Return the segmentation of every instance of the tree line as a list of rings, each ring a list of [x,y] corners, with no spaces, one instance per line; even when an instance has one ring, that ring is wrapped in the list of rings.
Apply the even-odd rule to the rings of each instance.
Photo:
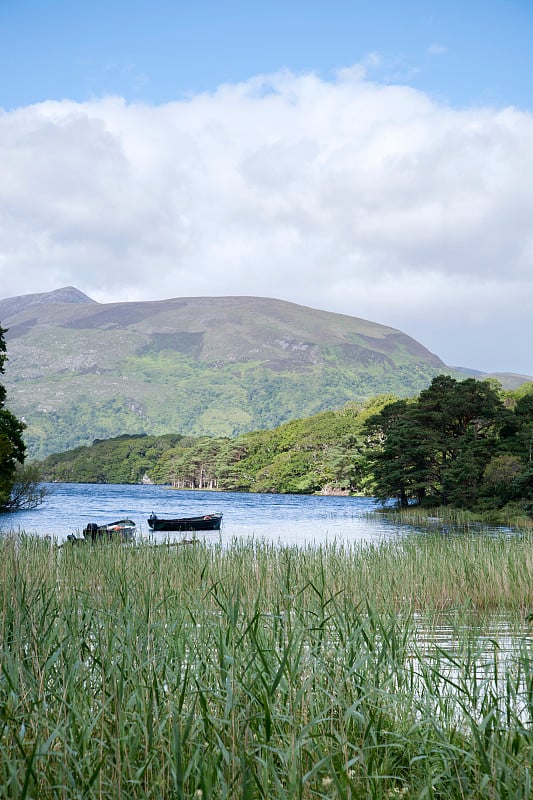
[[[362,427],[366,418],[380,409],[383,399],[362,404],[349,404],[339,411],[322,412],[311,417],[292,421],[273,429],[256,431],[233,437],[196,437],[179,435],[157,436],[123,436],[96,442],[92,445],[49,456],[41,463],[46,480],[90,482],[138,483],[145,480],[182,489],[214,489],[226,491],[273,492],[290,493],[337,492],[349,493],[359,491],[363,480],[362,465],[364,442]]]
[[[290,422],[270,430],[260,430],[235,437],[143,436],[124,436],[48,457],[42,464],[48,480],[132,483],[148,480],[182,489],[214,489],[226,491],[369,494],[384,500],[394,497],[399,505],[450,506],[481,511],[517,511],[533,514],[533,383],[513,392],[503,392],[497,381],[458,380],[441,374],[415,398],[405,401],[387,394],[362,403],[349,403],[341,409]]]

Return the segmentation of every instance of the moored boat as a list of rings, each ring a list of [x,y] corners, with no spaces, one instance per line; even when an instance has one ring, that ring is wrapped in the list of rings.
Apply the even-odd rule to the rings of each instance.
[[[109,540],[127,542],[133,541],[136,531],[136,523],[130,519],[123,519],[102,525],[93,522],[88,524],[83,530],[83,537],[78,537],[74,534],[67,535],[67,540],[71,542],[101,542]]]
[[[206,531],[219,530],[222,522],[222,513],[217,513],[191,517],[162,518],[152,513],[147,521],[149,526],[152,531]]]

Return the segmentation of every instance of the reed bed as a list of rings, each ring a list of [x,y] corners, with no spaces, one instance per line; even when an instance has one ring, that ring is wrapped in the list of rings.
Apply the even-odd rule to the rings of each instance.
[[[276,547],[259,543],[236,542],[230,547],[202,544],[187,547],[57,546],[23,536],[0,539],[0,798],[101,798],[311,800],[315,798],[529,798],[531,794],[533,683],[533,654],[525,618],[533,608],[531,581],[532,538],[515,538],[431,536],[360,548],[331,545],[318,548]],[[450,646],[419,641],[418,619],[438,620],[445,611],[456,621]],[[480,637],[485,613],[507,619],[515,644],[502,658],[498,641]]]
[[[402,524],[409,524],[418,525],[422,527],[438,525],[445,530],[449,527],[456,531],[467,532],[495,526],[504,526],[510,528],[515,532],[533,533],[533,518],[520,509],[515,509],[507,507],[503,509],[477,513],[464,509],[460,509],[447,506],[428,508],[420,506],[412,506],[408,508],[389,508],[380,512],[396,519]]]

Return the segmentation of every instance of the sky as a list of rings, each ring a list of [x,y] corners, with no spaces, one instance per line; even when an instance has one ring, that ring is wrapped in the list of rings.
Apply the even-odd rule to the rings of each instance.
[[[1,298],[74,286],[100,302],[161,299],[170,297],[244,295],[272,297],[366,319],[397,328],[418,340],[451,366],[533,375],[532,322],[533,296],[533,0],[373,0],[234,2],[148,0],[94,0],[87,4],[61,0],[0,0],[0,293]]]

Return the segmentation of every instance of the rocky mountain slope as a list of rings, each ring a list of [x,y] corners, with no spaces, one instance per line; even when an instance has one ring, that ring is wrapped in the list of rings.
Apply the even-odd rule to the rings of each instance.
[[[158,301],[99,304],[71,286],[50,292],[0,300],[0,324],[7,329],[8,364],[4,378],[10,409],[27,422],[26,439],[31,456],[38,457],[120,434],[172,432],[195,435],[231,436],[245,431],[278,425],[288,420],[339,407],[346,402],[388,392],[404,396],[416,395],[439,372],[454,372],[416,340],[395,329],[353,317],[313,309],[274,299],[251,297],[178,298]]]

